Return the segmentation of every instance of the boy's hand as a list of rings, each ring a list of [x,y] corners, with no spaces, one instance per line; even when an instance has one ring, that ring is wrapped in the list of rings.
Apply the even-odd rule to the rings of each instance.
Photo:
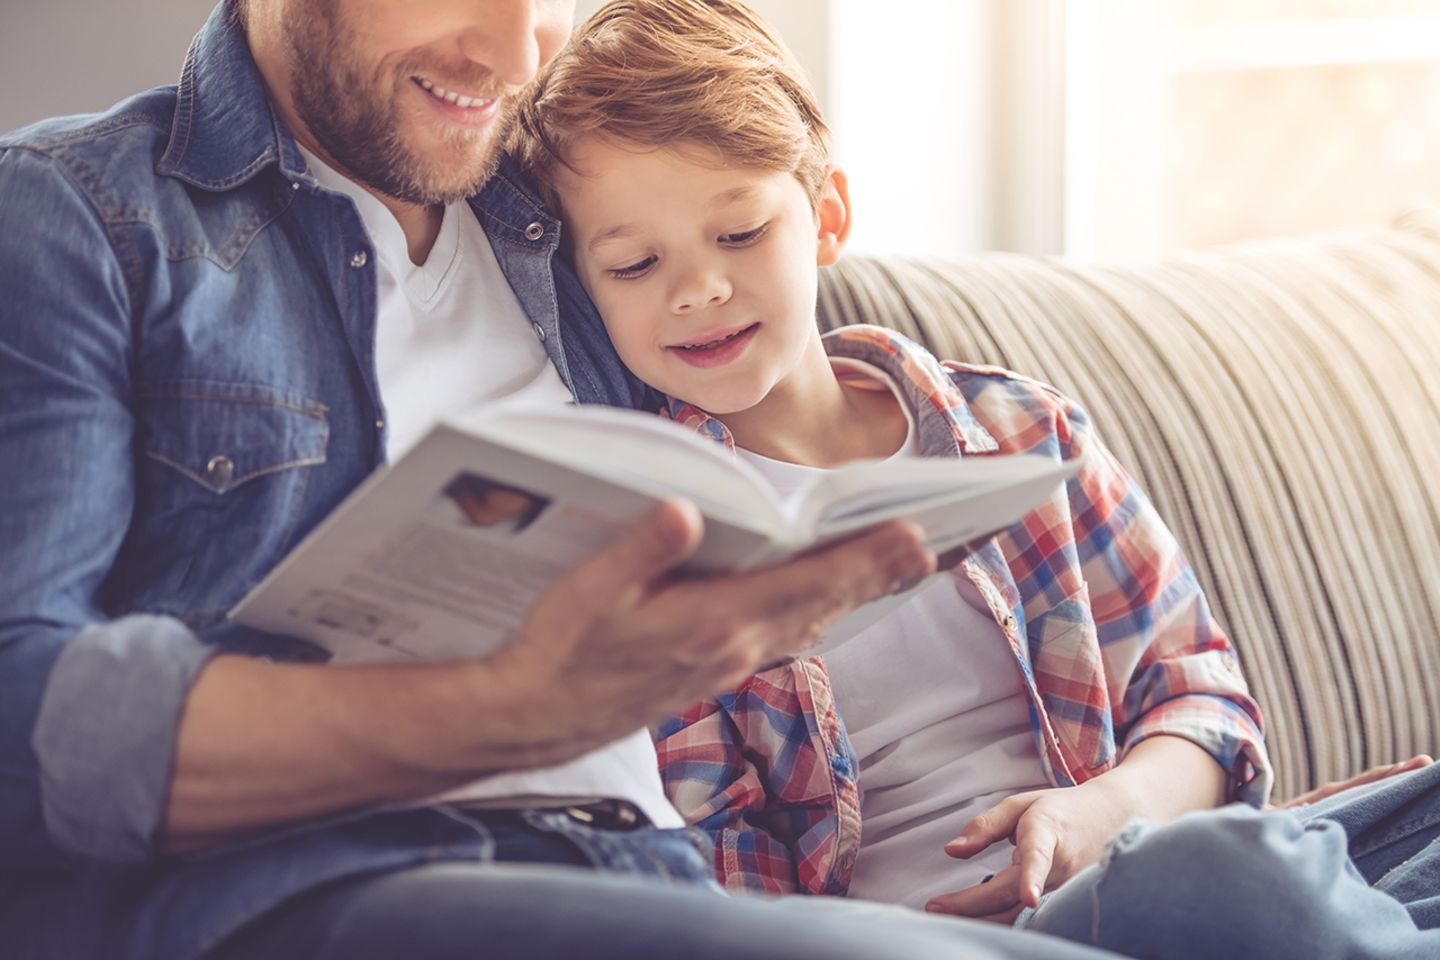
[[[1226,774],[1207,752],[1184,738],[1160,734],[1134,745],[1119,765],[1077,786],[1015,794],[974,819],[945,849],[949,855],[967,859],[1008,836],[1016,845],[1012,865],[980,885],[932,899],[926,909],[1009,924],[1024,906],[1036,906],[1042,893],[1055,887],[1100,858],[1107,842],[1135,817],[1162,824],[1190,810],[1212,808],[1226,801]]]
[[[1102,775],[1078,786],[1035,791],[1013,795],[972,820],[958,837],[945,846],[946,853],[957,858],[966,859],[1007,838],[1015,843],[1014,863],[984,882],[963,890],[935,897],[926,904],[926,910],[1009,924],[1025,906],[1036,906],[1043,892],[1058,886],[1075,873],[1099,859],[1108,841],[1137,813],[1129,799]]]

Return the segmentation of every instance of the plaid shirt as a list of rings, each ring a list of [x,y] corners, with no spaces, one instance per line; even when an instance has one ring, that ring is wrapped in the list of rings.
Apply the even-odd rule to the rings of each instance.
[[[1065,486],[948,573],[975,583],[1011,648],[1028,696],[1035,741],[1046,777],[1055,786],[1071,786],[1110,770],[1134,744],[1158,734],[1181,736],[1204,748],[1230,774],[1230,796],[1259,806],[1268,794],[1271,779],[1258,706],[1249,695],[1234,655],[1175,540],[1142,492],[1097,439],[1083,410],[1052,388],[999,368],[937,362],[927,351],[891,330],[853,325],[825,336],[828,354],[865,361],[891,374],[913,412],[923,456],[955,456],[1023,453],[1057,458],[1086,457],[1082,470]],[[737,890],[844,895],[861,838],[859,767],[833,699],[823,658],[816,655],[757,674],[732,693],[700,703],[655,732],[665,790],[688,822],[706,830],[715,841],[717,873],[726,887]],[[693,406],[671,401],[669,415],[734,448],[725,426]]]

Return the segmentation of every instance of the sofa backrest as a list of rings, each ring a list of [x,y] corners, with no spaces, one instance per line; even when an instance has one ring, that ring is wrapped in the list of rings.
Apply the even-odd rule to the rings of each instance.
[[[1087,407],[1101,436],[1142,483],[1184,546],[1221,622],[1232,635],[1265,717],[1281,797],[1374,764],[1440,748],[1440,230],[1423,215],[1394,225],[1216,249],[1143,264],[1112,265],[994,254],[945,261],[850,257],[821,275],[821,327],[865,321],[893,326],[947,358],[997,364],[1048,381]]]

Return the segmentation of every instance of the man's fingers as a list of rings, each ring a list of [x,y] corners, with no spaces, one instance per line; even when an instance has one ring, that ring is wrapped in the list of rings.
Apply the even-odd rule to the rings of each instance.
[[[920,581],[935,571],[935,557],[925,546],[922,532],[912,523],[896,520],[836,545],[829,546],[777,568],[750,575],[744,589],[753,602],[755,615],[773,622],[779,637],[794,637],[830,623],[861,604],[904,590]]]
[[[937,558],[937,569],[950,569],[954,567],[967,557],[983,547],[992,537],[988,536],[983,538],[971,541],[946,551]]]
[[[691,556],[697,548],[703,533],[703,522],[696,507],[687,501],[665,501],[628,530],[619,541],[592,555],[572,569],[557,585],[581,609],[599,610],[607,608],[619,597],[673,569]]]

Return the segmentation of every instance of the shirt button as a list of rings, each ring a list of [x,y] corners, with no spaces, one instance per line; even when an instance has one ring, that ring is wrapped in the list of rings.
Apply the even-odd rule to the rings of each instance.
[[[350,267],[357,269],[364,268],[368,263],[368,253],[364,250],[359,250],[353,254],[350,260]]]
[[[222,489],[228,486],[234,478],[235,466],[228,456],[216,455],[209,460],[206,467],[206,477],[215,486]]]
[[[543,237],[545,232],[544,225],[537,221],[530,224],[525,228],[524,233],[525,238],[530,241],[537,241]]]
[[[532,322],[532,327],[539,341],[543,343],[547,340],[547,335],[543,327],[537,322]]]
[[[378,430],[383,430],[385,427],[385,421],[382,419],[377,419],[375,422],[375,428]]]

